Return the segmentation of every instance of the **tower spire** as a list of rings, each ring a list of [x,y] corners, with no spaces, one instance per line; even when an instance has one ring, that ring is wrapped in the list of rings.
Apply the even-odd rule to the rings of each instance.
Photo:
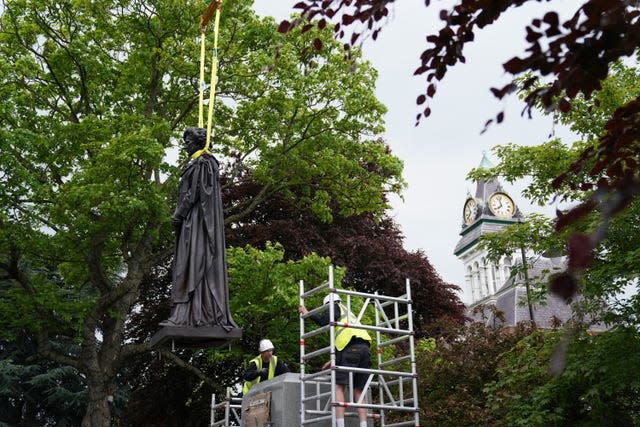
[[[488,158],[484,149],[483,152],[483,156],[478,168],[486,169],[490,169],[495,167],[495,166]]]

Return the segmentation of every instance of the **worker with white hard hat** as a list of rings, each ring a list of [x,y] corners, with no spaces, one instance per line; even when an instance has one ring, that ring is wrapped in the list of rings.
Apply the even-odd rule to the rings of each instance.
[[[246,394],[253,385],[265,380],[269,380],[278,375],[289,372],[288,368],[277,356],[273,355],[274,349],[273,343],[268,339],[263,339],[259,342],[258,349],[260,354],[249,362],[248,366],[243,376],[244,381],[243,394]]]
[[[336,329],[335,345],[336,352],[335,356],[336,366],[342,366],[366,369],[371,369],[370,336],[365,329],[342,326]],[[330,323],[330,304],[334,303],[333,312],[334,316],[333,321],[337,322],[342,325],[361,326],[356,317],[341,302],[340,296],[333,291],[323,298],[323,304],[326,308],[321,316],[313,314],[308,317],[318,325],[324,326]],[[344,401],[344,391],[349,382],[349,372],[338,369],[335,374],[336,382],[336,401]],[[354,373],[353,379],[354,400],[358,401],[369,376],[365,373]],[[337,427],[344,427],[344,420],[345,406],[337,406],[336,411],[336,417]],[[367,427],[367,408],[358,408],[358,415],[361,427]],[[304,315],[309,312],[304,305],[299,305],[299,312]],[[327,362],[322,369],[329,369],[330,362]]]
[[[332,301],[337,302],[341,302],[341,297],[337,294],[333,293],[329,293],[328,295],[324,297],[323,301],[323,305],[325,305]]]

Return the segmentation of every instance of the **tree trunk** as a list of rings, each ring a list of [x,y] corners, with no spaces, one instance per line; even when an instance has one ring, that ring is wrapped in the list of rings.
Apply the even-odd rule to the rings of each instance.
[[[82,427],[111,427],[111,401],[113,397],[109,390],[115,390],[115,385],[107,385],[101,382],[99,378],[89,378],[88,385],[88,397],[87,408],[82,423]]]
[[[143,254],[132,257],[127,264],[127,277],[116,286],[107,283],[103,285],[103,289],[109,288],[100,298],[86,319],[83,329],[83,339],[81,357],[87,377],[88,393],[87,409],[82,422],[82,427],[111,427],[112,418],[112,411],[114,396],[116,389],[116,373],[121,364],[121,351],[124,344],[124,336],[125,320],[138,295],[140,282],[142,278],[144,269],[139,261],[149,254],[143,251],[148,246],[143,243],[138,245]],[[90,269],[94,274],[97,283],[101,283],[105,276],[99,264],[95,263],[89,263]],[[102,340],[97,340],[96,331],[100,332]],[[94,259],[99,259],[102,254],[94,254]]]

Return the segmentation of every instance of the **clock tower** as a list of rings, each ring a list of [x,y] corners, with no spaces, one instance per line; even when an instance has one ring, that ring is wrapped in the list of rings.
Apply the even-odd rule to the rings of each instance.
[[[497,292],[510,277],[511,268],[516,258],[521,258],[516,253],[501,258],[497,263],[489,260],[486,250],[478,248],[479,237],[485,234],[499,231],[510,224],[517,222],[522,218],[522,214],[511,197],[502,187],[501,183],[496,179],[477,181],[475,195],[468,194],[462,209],[462,221],[459,241],[455,247],[454,254],[464,263],[466,287],[471,290],[471,307],[480,302],[485,303],[492,303]],[[490,169],[494,167],[484,153],[478,168]]]

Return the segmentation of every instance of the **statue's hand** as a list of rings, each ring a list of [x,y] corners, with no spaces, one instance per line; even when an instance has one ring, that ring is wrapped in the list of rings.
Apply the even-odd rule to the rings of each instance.
[[[173,225],[176,229],[181,227],[182,221],[182,219],[177,217],[172,217],[172,219],[171,220]]]

